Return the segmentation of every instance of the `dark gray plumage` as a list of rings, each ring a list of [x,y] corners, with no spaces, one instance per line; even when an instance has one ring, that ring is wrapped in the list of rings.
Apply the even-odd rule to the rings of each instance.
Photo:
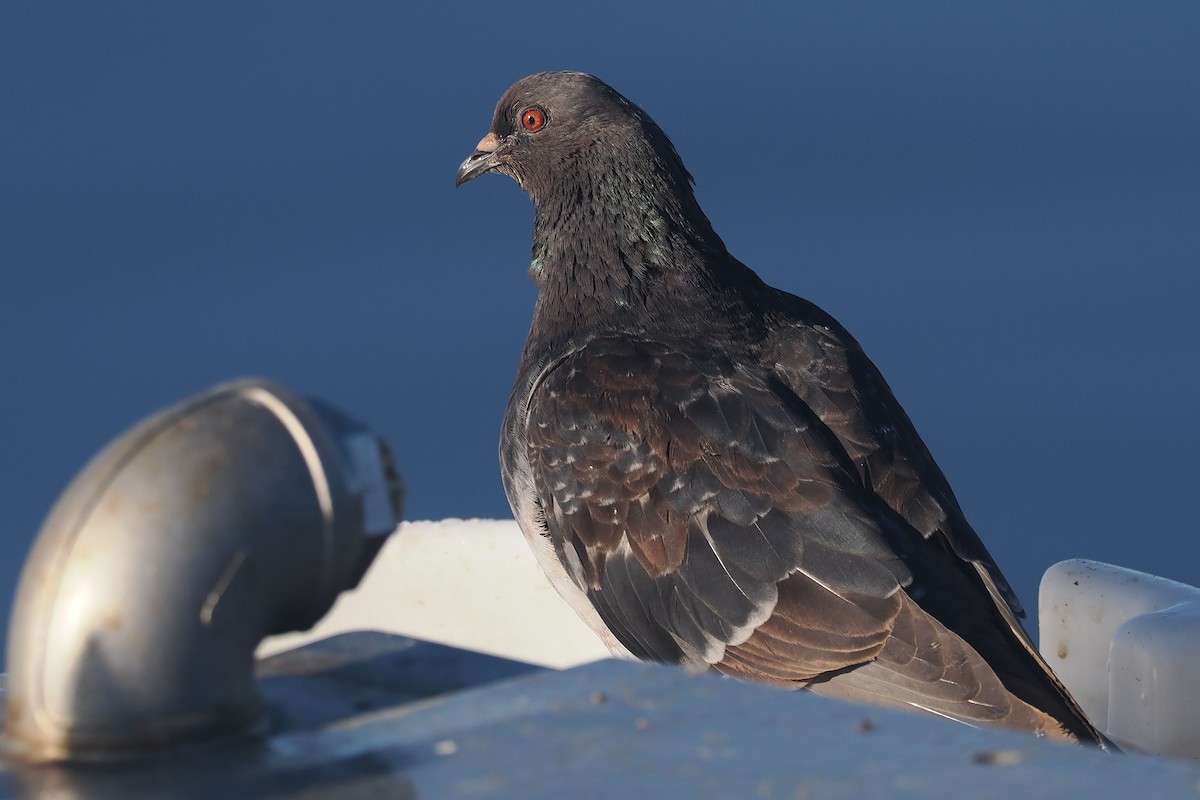
[[[512,176],[537,206],[530,273],[540,292],[501,435],[503,481],[518,521],[555,586],[608,643],[641,658],[678,663],[828,694],[926,710],[971,724],[994,723],[1064,738],[1104,742],[1038,654],[1017,618],[1024,613],[1004,578],[963,515],[946,480],[877,369],[846,330],[815,305],[765,284],[727,251],[693,196],[690,176],[664,132],[640,109],[598,79],[579,73],[541,73],[516,82],[498,102],[490,132],[458,171],[458,185],[490,170]]]

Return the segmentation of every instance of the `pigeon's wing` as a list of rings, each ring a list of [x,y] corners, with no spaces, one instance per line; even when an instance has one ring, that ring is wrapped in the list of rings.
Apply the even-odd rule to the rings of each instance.
[[[925,555],[935,551],[954,557],[928,560],[923,567],[918,559],[909,559],[916,586],[926,587],[919,595],[919,604],[937,623],[956,633],[980,653],[1016,695],[1052,712],[1078,736],[1097,741],[1104,741],[1044,661],[1018,619],[1025,613],[996,563],[966,519],[947,481],[884,379],[850,334],[813,304],[786,294],[792,323],[777,328],[771,338],[770,356],[777,373],[834,437],[866,487],[930,544]],[[880,688],[865,689],[867,676],[880,669],[876,666],[855,675],[865,697]]]
[[[873,661],[898,678],[894,688],[873,699],[926,708],[966,721],[1007,720],[1016,710],[1045,717],[1011,696],[975,651],[922,611],[903,587],[913,584],[910,563],[924,564],[926,543],[866,488],[830,430],[782,384],[748,374],[718,354],[688,355],[685,348],[658,342],[611,338],[594,340],[541,374],[524,409],[527,453],[544,530],[558,558],[610,630],[635,656],[715,667],[729,673],[800,687]]]
[[[883,377],[850,334],[816,306],[805,300],[780,292],[797,323],[779,327],[772,338],[772,356],[779,374],[836,438],[868,487],[926,539],[936,537],[979,572],[979,577],[1020,636],[1026,636],[1016,618],[1026,616],[1022,606],[982,541],[965,518],[951,487]]]
[[[880,532],[880,523],[851,498],[849,470],[800,403],[794,409],[714,355],[706,365],[665,344],[620,338],[596,339],[549,370],[534,389],[527,408],[528,456],[546,530],[561,560],[611,628],[635,655],[662,660],[718,663],[727,645],[740,643],[781,608],[778,585],[791,575],[807,576],[815,595],[796,623],[806,628],[794,637],[792,663],[797,677],[806,678],[871,659],[881,646],[899,609],[898,592],[909,576],[903,561]],[[830,639],[862,642],[842,657],[830,657]]]

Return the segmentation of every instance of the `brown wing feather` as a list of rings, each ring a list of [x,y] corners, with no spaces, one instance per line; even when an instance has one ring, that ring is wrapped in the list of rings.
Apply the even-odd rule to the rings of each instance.
[[[805,657],[793,652],[793,679],[863,662],[886,638],[896,594],[909,577],[885,520],[864,511],[855,496],[863,491],[842,451],[801,403],[788,408],[766,384],[739,372],[730,361],[699,363],[675,346],[613,338],[594,340],[545,376],[527,407],[529,455],[549,534],[567,562],[580,564],[579,586],[588,592],[605,620],[632,651],[654,658],[719,663],[727,645],[743,641],[772,617],[784,578],[817,586],[830,609],[812,606],[813,616],[833,620],[836,613],[853,612],[837,625],[846,641],[858,634],[873,645],[832,659],[828,640],[814,643]]]
[[[810,690],[825,695],[901,708],[920,709],[971,724],[998,724],[1035,732],[1058,739],[1075,739],[1056,718],[1014,696],[979,654],[964,641],[950,632],[935,618],[923,612],[910,597],[904,596],[891,636],[873,661],[853,670],[831,674],[809,686]]]
[[[967,722],[996,722],[1061,734],[1054,719],[1014,695],[988,662],[1012,672],[1031,698],[1057,693],[1008,628],[1016,616],[957,553],[940,527],[928,534],[909,523],[905,513],[940,509],[916,520],[947,519],[939,497],[921,485],[920,467],[904,457],[905,423],[884,422],[885,437],[872,443],[868,418],[850,409],[856,386],[839,378],[828,388],[802,383],[794,394],[787,371],[756,377],[721,355],[690,355],[687,343],[597,338],[562,360],[542,377],[525,408],[527,456],[548,539],[611,633],[639,657],[712,666],[723,672],[795,686],[816,682],[822,690],[924,708]],[[811,400],[818,388],[827,405]],[[844,375],[834,362],[829,374]]]

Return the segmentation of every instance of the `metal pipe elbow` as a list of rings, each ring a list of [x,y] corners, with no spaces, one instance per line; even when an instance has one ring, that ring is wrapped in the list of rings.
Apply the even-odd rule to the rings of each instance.
[[[339,593],[355,586],[400,516],[404,490],[383,441],[366,429],[318,401],[306,401],[273,383],[250,380],[218,387],[146,419],[102,450],[69,485],[42,527],[21,576],[10,625],[4,734],[8,748],[30,761],[111,759],[251,731],[263,716],[253,674],[254,647],[267,635],[311,627],[332,605]]]

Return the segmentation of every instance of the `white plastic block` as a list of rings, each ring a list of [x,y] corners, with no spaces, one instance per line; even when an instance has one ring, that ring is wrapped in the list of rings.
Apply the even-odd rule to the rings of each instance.
[[[1085,560],[1068,560],[1055,565],[1043,575],[1039,598],[1040,651],[1092,720],[1120,745],[1155,754],[1200,759],[1200,589],[1132,570]]]
[[[1114,741],[1132,743],[1140,749],[1154,754],[1200,759],[1200,591],[1191,588],[1192,599],[1130,619],[1119,628],[1111,644],[1110,656],[1108,732]]]
[[[609,657],[608,650],[551,587],[514,520],[448,520],[403,523],[390,537],[356,590],[344,593],[329,613],[309,631],[267,638],[256,652],[260,658],[337,634],[361,629],[393,633],[554,668],[565,668]]]

